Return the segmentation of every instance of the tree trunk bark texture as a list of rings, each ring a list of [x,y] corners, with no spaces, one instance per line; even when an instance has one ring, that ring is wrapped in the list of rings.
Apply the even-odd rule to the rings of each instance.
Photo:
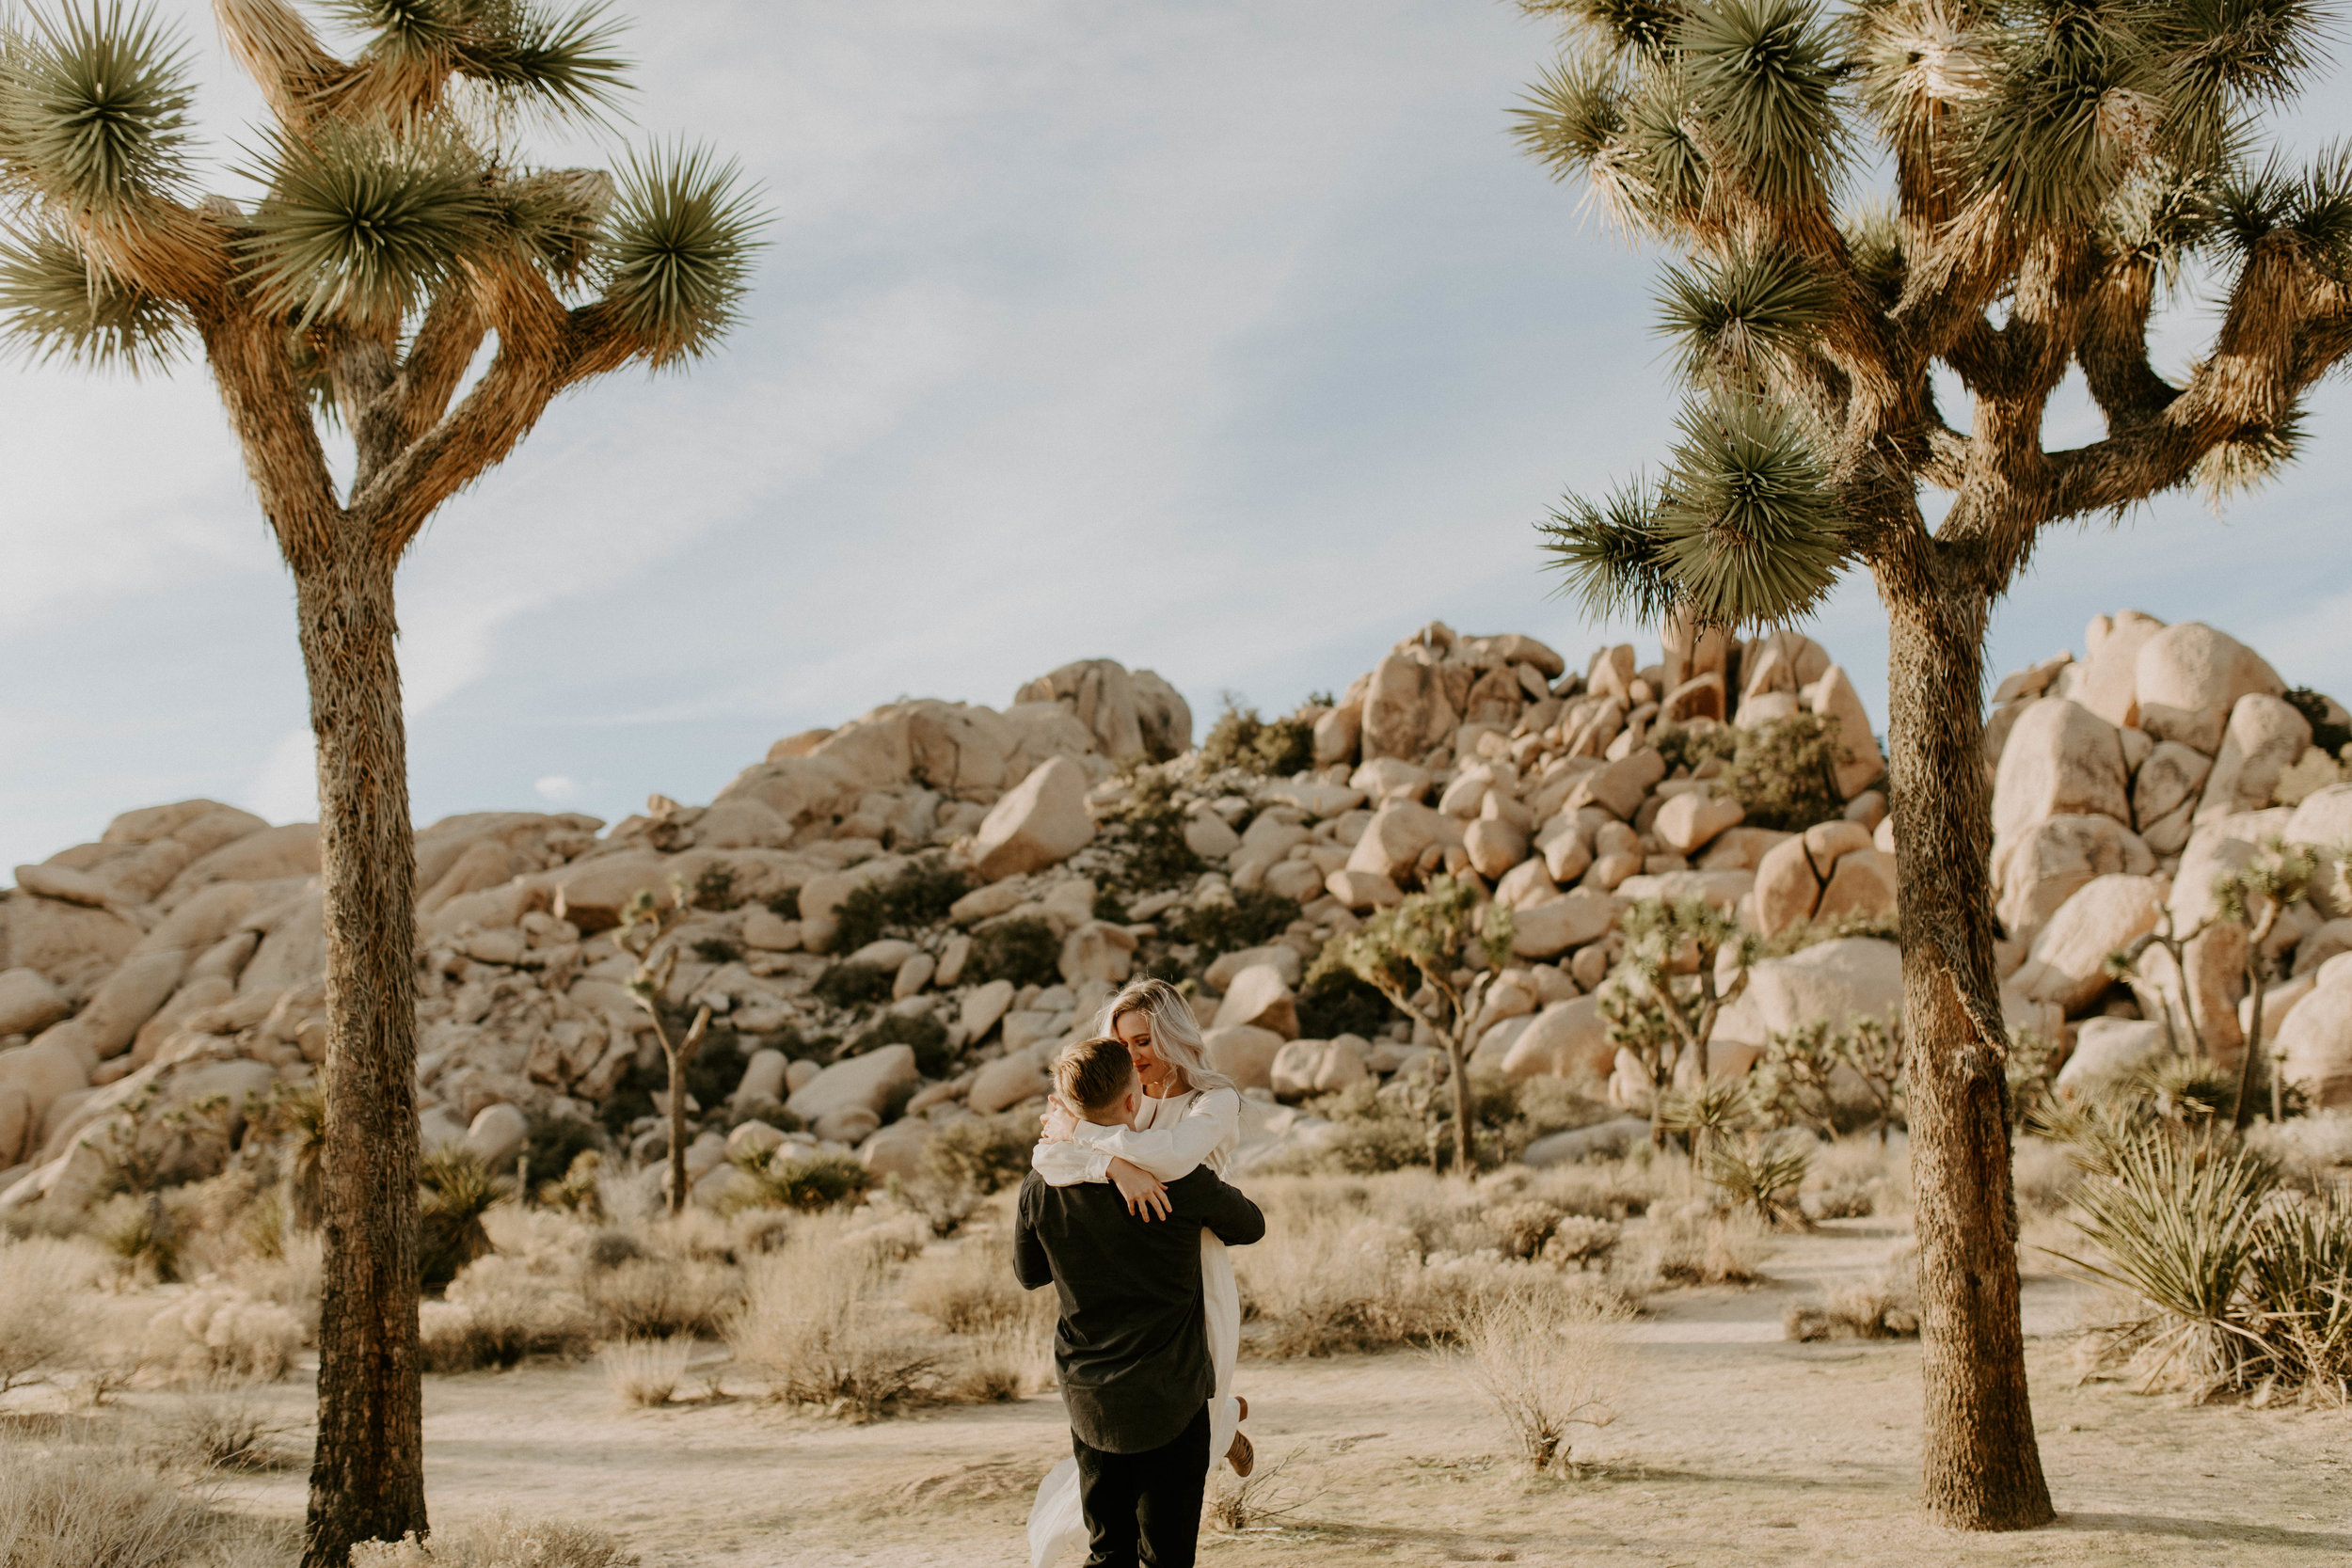
[[[1455,1175],[1466,1180],[1473,1179],[1470,1087],[1468,1081],[1468,1050],[1465,1042],[1449,1037],[1446,1041],[1454,1106],[1456,1156]],[[1457,1013],[1456,1027],[1461,1027],[1465,1020]]]
[[[2054,1517],[2033,1429],[2023,1350],[2006,1075],[2007,1049],[1994,967],[1989,792],[1981,748],[1982,643],[1988,603],[1980,594],[1902,594],[1882,578],[1890,620],[1889,743],[1899,895],[1910,1124],[1922,1314],[1924,1405],[1922,1508],[1934,1522],[1963,1530],[2032,1528]]]
[[[297,603],[317,754],[327,963],[328,1047],[324,1071],[325,1275],[321,1307],[318,1436],[311,1477],[303,1568],[342,1568],[354,1543],[426,1533],[418,1351],[418,1124],[414,1092],[416,998],[413,828],[408,801],[391,562],[379,559],[367,539],[343,537],[297,578]]]

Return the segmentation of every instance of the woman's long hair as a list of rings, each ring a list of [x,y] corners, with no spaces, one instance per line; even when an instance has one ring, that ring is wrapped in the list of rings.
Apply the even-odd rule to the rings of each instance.
[[[1095,1034],[1115,1037],[1118,1019],[1130,1013],[1143,1013],[1150,1022],[1152,1042],[1162,1060],[1174,1069],[1185,1090],[1205,1092],[1216,1089],[1238,1089],[1234,1080],[1210,1066],[1199,1024],[1187,998],[1166,981],[1148,977],[1130,981],[1107,1003]]]

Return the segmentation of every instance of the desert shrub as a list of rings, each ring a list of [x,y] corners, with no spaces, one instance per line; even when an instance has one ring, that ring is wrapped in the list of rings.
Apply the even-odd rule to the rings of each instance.
[[[1058,983],[1061,942],[1051,924],[1041,917],[1024,916],[993,922],[977,931],[966,975],[980,981],[1005,979],[1017,987],[1034,984],[1047,987]]]
[[[1710,760],[1727,764],[1736,756],[1741,732],[1732,726],[1709,720],[1661,727],[1648,731],[1645,743],[1659,751],[1671,774],[1677,768],[1689,768],[1693,773]]]
[[[462,1267],[490,1251],[490,1242],[482,1219],[490,1208],[512,1196],[512,1182],[487,1169],[478,1156],[462,1147],[445,1146],[426,1151],[420,1164],[419,1260],[421,1285],[429,1291],[445,1288]]]
[[[573,1357],[585,1354],[592,1343],[595,1319],[588,1303],[560,1280],[530,1271],[513,1259],[489,1256],[467,1266],[452,1283],[446,1300],[421,1304],[421,1348],[425,1368],[438,1373],[513,1366],[532,1355]]]
[[[1524,1294],[1504,1294],[1479,1300],[1463,1311],[1453,1335],[1460,1346],[1452,1358],[1460,1375],[1486,1398],[1509,1426],[1530,1468],[1539,1473],[1570,1469],[1570,1437],[1578,1426],[1598,1430],[1612,1423],[1623,1381],[1623,1352],[1613,1326],[1616,1314],[1586,1301]]]
[[[937,1357],[900,1317],[888,1292],[891,1264],[883,1248],[860,1243],[836,1227],[812,1226],[795,1234],[779,1252],[749,1266],[744,1305],[726,1329],[737,1358],[767,1375],[774,1399],[854,1419],[867,1419],[930,1398],[936,1386]]]
[[[628,1338],[605,1346],[598,1355],[610,1387],[627,1405],[637,1408],[653,1408],[669,1402],[684,1375],[693,1354],[693,1340],[688,1336],[675,1336],[661,1338]]]
[[[1497,1235],[1503,1255],[1525,1261],[1540,1256],[1561,1222],[1567,1217],[1565,1211],[1544,1199],[1520,1199],[1490,1208],[1482,1215],[1486,1226]]]
[[[788,921],[801,919],[800,899],[800,888],[787,888],[766,899],[765,908],[781,919]]]
[[[1761,1265],[1776,1248],[1762,1222],[1747,1213],[1716,1214],[1695,1207],[1666,1215],[1653,1214],[1641,1238],[1640,1267],[1648,1275],[1667,1284],[1751,1284],[1762,1279]]]
[[[1816,1149],[1800,1196],[1806,1212],[1818,1221],[1899,1213],[1908,1209],[1907,1176],[1908,1163],[1904,1155],[1874,1141],[1847,1139],[1829,1142]]]
[[[518,1521],[500,1515],[464,1527],[438,1528],[428,1544],[410,1536],[398,1543],[372,1542],[354,1545],[350,1555],[351,1568],[628,1568],[639,1560],[617,1538],[592,1527],[562,1521]]]
[[[741,1298],[740,1275],[721,1262],[692,1258],[648,1258],[642,1254],[593,1269],[582,1280],[582,1291],[603,1337],[641,1339],[719,1335]]]
[[[557,1179],[542,1182],[532,1196],[533,1201],[541,1207],[592,1220],[604,1217],[604,1164],[602,1152],[594,1148],[581,1149],[573,1155]]]
[[[1836,787],[1834,771],[1841,752],[1836,738],[1836,720],[1825,716],[1800,712],[1739,732],[1736,753],[1724,775],[1751,824],[1792,832],[1841,816],[1845,800]]]
[[[1297,903],[1281,895],[1262,888],[1233,890],[1231,902],[1212,900],[1194,906],[1178,906],[1161,917],[1163,929],[1173,942],[1197,944],[1203,963],[1224,954],[1268,943],[1284,933],[1300,916]]]
[[[833,943],[834,951],[849,953],[884,937],[911,937],[946,921],[951,906],[972,890],[974,884],[968,873],[949,865],[939,856],[925,856],[888,879],[866,883],[852,890],[836,909],[836,929]]]
[[[1741,1141],[1711,1140],[1700,1163],[1702,1173],[1733,1208],[1746,1212],[1769,1227],[1802,1222],[1804,1216],[1797,1196],[1809,1169],[1810,1148],[1784,1140],[1752,1136]]]
[[[1622,1241],[1623,1226],[1615,1221],[1575,1214],[1564,1214],[1556,1222],[1543,1248],[1542,1257],[1559,1267],[1574,1261],[1581,1273],[1597,1262],[1606,1264]]]
[[[1287,1470],[1302,1450],[1294,1448],[1270,1463],[1260,1461],[1248,1477],[1236,1476],[1221,1465],[1215,1469],[1204,1506],[1203,1526],[1232,1536],[1276,1528],[1280,1520],[1292,1516],[1321,1495],[1320,1489],[1311,1492],[1301,1487]]]
[[[1053,1322],[1050,1314],[1042,1324],[1033,1321],[1007,1324],[961,1338],[942,1390],[942,1397],[950,1402],[977,1403],[1009,1402],[1055,1386],[1052,1354]]]
[[[65,1363],[78,1347],[72,1297],[94,1281],[103,1265],[97,1252],[85,1242],[38,1236],[11,1240],[0,1233],[0,1394],[37,1379]]]
[[[738,888],[737,877],[733,867],[723,862],[714,862],[704,868],[697,876],[691,890],[691,902],[696,908],[722,912],[735,909],[746,900]]]
[[[722,936],[699,938],[692,945],[691,950],[695,958],[701,961],[716,965],[723,965],[742,958],[745,950],[739,942]]]
[[[990,1195],[1020,1182],[1028,1171],[1036,1140],[1034,1132],[1004,1117],[974,1116],[954,1120],[942,1128],[924,1151],[926,1174]]]
[[[601,1152],[604,1143],[596,1123],[576,1117],[540,1114],[530,1117],[524,1153],[525,1168],[531,1177],[555,1186],[570,1176],[580,1154]]]
[[[885,1013],[874,1025],[852,1037],[843,1052],[844,1056],[857,1056],[891,1044],[904,1043],[914,1051],[917,1070],[927,1078],[945,1077],[954,1057],[948,1048],[946,1024],[929,1013],[912,1016]]]
[[[1015,1278],[1009,1240],[992,1236],[969,1236],[945,1256],[924,1258],[910,1269],[900,1299],[911,1309],[931,1319],[949,1334],[976,1335],[1019,1323],[1031,1314],[1039,1298],[1050,1303],[1055,1299],[1051,1291],[1029,1292]]]
[[[1312,721],[1295,717],[1267,721],[1261,719],[1256,709],[1238,706],[1229,694],[1223,709],[1202,741],[1199,751],[1203,768],[1212,771],[1233,768],[1264,775],[1287,777],[1312,766]]]
[[[2310,688],[2298,687],[2288,689],[2284,699],[2308,721],[2312,728],[2312,743],[2332,758],[2337,757],[2347,745],[2352,745],[2352,727],[2328,720],[2329,705],[2327,698]]]
[[[302,1460],[280,1441],[299,1429],[272,1413],[265,1405],[244,1394],[205,1392],[184,1397],[159,1419],[154,1453],[164,1463],[197,1471],[264,1472],[294,1467]]]
[[[608,1227],[597,1231],[590,1240],[584,1258],[585,1266],[592,1271],[608,1271],[648,1256],[644,1247],[633,1235],[625,1230]]]
[[[1804,1343],[1841,1339],[1887,1340],[1919,1338],[1920,1324],[1915,1250],[1884,1270],[1874,1279],[1842,1286],[1829,1292],[1820,1305],[1792,1304],[1784,1314],[1784,1331],[1788,1339]]]
[[[191,1560],[218,1535],[219,1523],[211,1513],[166,1479],[113,1454],[97,1464],[87,1454],[64,1451],[56,1453],[16,1452],[0,1468],[0,1562],[10,1568],[174,1568]]]
[[[1112,868],[1107,883],[1136,894],[1151,893],[1189,881],[1205,868],[1203,863],[1184,838],[1184,816],[1173,801],[1173,781],[1157,769],[1144,769],[1132,779],[1125,799],[1112,806],[1100,822],[1095,849],[1106,855]]]
[[[2239,1088],[2237,1073],[2210,1062],[2169,1056],[2147,1070],[2143,1078],[2158,1114],[2191,1126],[2226,1125],[2234,1112]]]
[[[828,966],[814,984],[814,993],[821,1000],[837,1007],[849,1008],[890,1000],[895,983],[895,971],[878,965],[842,961]]]
[[[273,1301],[259,1300],[235,1286],[215,1283],[195,1288],[151,1315],[145,1335],[148,1355],[187,1378],[213,1384],[232,1379],[269,1383],[284,1376],[306,1340],[305,1323],[293,1310]]]
[[[852,1156],[834,1154],[765,1158],[748,1153],[733,1159],[734,1167],[746,1180],[736,1182],[728,1194],[727,1204],[734,1209],[765,1207],[814,1211],[836,1207],[861,1197],[872,1183],[872,1174]]]
[[[1295,1005],[1302,1038],[1332,1039],[1345,1033],[1366,1038],[1376,1038],[1389,1023],[1400,1016],[1377,989],[1344,969],[1321,971],[1298,992]]]

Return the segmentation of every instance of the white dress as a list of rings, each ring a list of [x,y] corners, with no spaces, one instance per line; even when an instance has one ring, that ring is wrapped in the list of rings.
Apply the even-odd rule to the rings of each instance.
[[[1164,1182],[1176,1180],[1202,1164],[1221,1175],[1238,1142],[1240,1103],[1236,1090],[1221,1089],[1142,1101],[1139,1127],[1129,1129],[1080,1123],[1070,1143],[1039,1143],[1033,1154],[1033,1166],[1049,1184],[1058,1186],[1106,1180],[1111,1159],[1123,1158]],[[1238,1406],[1232,1390],[1239,1337],[1240,1307],[1231,1257],[1222,1240],[1204,1227],[1201,1233],[1201,1272],[1206,1336],[1215,1373],[1209,1452],[1213,1465],[1230,1448],[1238,1424]],[[1032,1568],[1043,1568],[1089,1545],[1073,1457],[1057,1463],[1041,1483],[1028,1520]]]

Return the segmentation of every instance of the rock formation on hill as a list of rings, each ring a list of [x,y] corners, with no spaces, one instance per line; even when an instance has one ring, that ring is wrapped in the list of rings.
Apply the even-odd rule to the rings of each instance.
[[[1025,685],[1008,709],[914,700],[780,741],[703,807],[663,798],[610,829],[586,816],[486,813],[447,818],[419,832],[420,1093],[425,1134],[511,1167],[535,1128],[577,1121],[657,1180],[659,1055],[616,927],[638,893],[691,897],[666,1006],[713,1010],[688,1164],[706,1197],[737,1178],[728,1157],[854,1151],[874,1171],[913,1173],[938,1130],[963,1117],[1033,1113],[1052,1056],[1138,967],[1192,981],[1216,1061],[1248,1086],[1252,1156],[1314,1142],[1324,1124],[1289,1102],[1397,1075],[1430,1049],[1369,992],[1305,982],[1326,942],[1440,871],[1470,878],[1515,910],[1515,963],[1486,991],[1473,1062],[1507,1078],[1583,1077],[1633,1102],[1594,994],[1618,956],[1618,914],[1639,897],[1708,898],[1793,950],[1765,962],[1716,1030],[1711,1070],[1744,1071],[1775,1030],[1897,1011],[1896,879],[1879,748],[1851,680],[1812,640],[1786,631],[1747,642],[1670,632],[1654,664],[1625,644],[1597,650],[1580,672],[1529,636],[1463,637],[1435,623],[1403,641],[1340,698],[1269,723],[1229,713],[1198,748],[1184,701],[1158,675],[1089,659]],[[233,1121],[275,1085],[310,1079],[325,1049],[317,834],[207,800],[128,813],[99,839],[19,870],[0,907],[0,1212],[87,1204],[127,1118],[211,1103]],[[2257,655],[2216,630],[2128,613],[2093,622],[2084,659],[2065,655],[2002,682],[1989,730],[2008,1015],[2057,1041],[2095,1014],[2104,1061],[2157,1031],[2103,966],[2169,910],[2184,933],[2208,912],[2212,879],[2273,837],[2330,847],[2352,839],[2352,794],[2331,752],[2352,738],[2341,706],[2287,688]],[[2273,934],[2281,960],[2263,1028],[2316,1101],[2352,1103],[2352,919],[2329,896]],[[2217,925],[2187,945],[2185,976],[2142,965],[2143,1002],[2182,996],[2224,1060],[2242,1050],[2243,930]]]

